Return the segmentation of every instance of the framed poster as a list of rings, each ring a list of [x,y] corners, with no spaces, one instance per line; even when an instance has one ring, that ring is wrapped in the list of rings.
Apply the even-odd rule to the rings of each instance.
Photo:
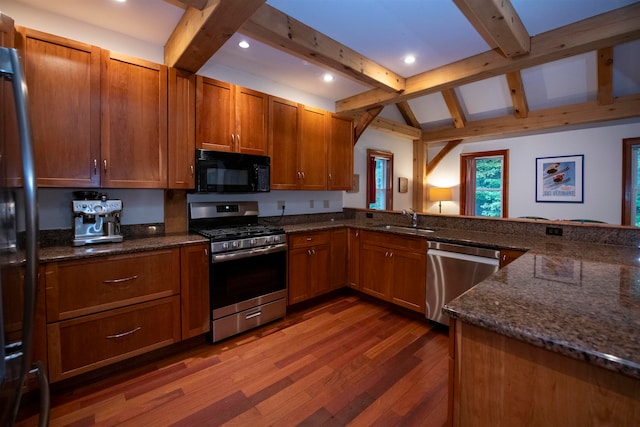
[[[583,167],[584,155],[567,156],[536,158],[536,202],[571,203],[583,203]]]

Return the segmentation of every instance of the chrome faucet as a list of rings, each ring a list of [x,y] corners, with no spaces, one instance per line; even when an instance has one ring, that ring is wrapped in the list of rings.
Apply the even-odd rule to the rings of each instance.
[[[417,212],[411,208],[408,209],[412,212],[411,213],[407,212],[404,208],[402,211],[402,214],[408,216],[412,219],[412,226],[413,228],[417,228],[418,222]]]

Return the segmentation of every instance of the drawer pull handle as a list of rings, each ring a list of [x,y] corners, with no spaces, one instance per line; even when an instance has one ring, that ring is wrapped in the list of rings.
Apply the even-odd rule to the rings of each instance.
[[[108,284],[117,284],[129,281],[134,280],[138,278],[138,275],[134,275],[132,276],[118,279],[104,280],[103,283]]]
[[[137,327],[129,331],[117,334],[111,335],[109,335],[105,338],[110,339],[115,339],[124,337],[130,335],[139,331],[143,328],[140,327]]]
[[[262,314],[261,311],[259,311],[251,314],[247,314],[245,317],[246,320],[256,317],[260,316]]]

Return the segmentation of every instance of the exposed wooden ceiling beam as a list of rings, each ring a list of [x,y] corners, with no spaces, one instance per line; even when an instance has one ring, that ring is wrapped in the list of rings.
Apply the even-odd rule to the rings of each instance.
[[[396,104],[397,107],[404,119],[407,125],[412,126],[417,128],[421,128],[421,126],[407,101],[403,101]]]
[[[374,89],[336,102],[336,111],[342,113],[356,111],[378,105],[386,105],[403,101],[473,82],[544,63],[627,42],[640,38],[640,1],[631,5],[531,37],[531,54],[509,59],[492,50],[407,78],[405,91],[400,94],[391,94],[378,89]]]
[[[401,76],[375,62],[344,45],[274,8],[265,3],[242,27],[240,32],[250,37],[276,48],[324,67],[328,67],[345,76],[379,89],[384,93],[396,93],[405,89],[405,79]]]
[[[380,117],[376,117],[370,124],[369,127],[374,128],[380,131],[394,134],[397,136],[408,138],[412,140],[417,140],[421,139],[422,133],[421,129],[410,126],[388,119]]]
[[[354,147],[360,137],[371,123],[378,115],[384,107],[380,106],[378,107],[374,107],[368,110],[361,114],[354,128]]]
[[[442,91],[442,95],[444,99],[453,121],[455,127],[458,128],[464,127],[466,123],[466,118],[463,109],[455,92],[453,88],[447,88]]]
[[[207,3],[207,0],[175,0],[176,2],[181,3],[186,6],[194,8],[200,10],[204,9]]]
[[[613,66],[614,56],[612,47],[598,49],[597,56],[597,74],[598,86],[597,97],[599,105],[607,105],[613,103],[614,99],[613,94]]]
[[[528,116],[529,109],[528,108],[528,104],[520,71],[514,71],[512,72],[506,73],[506,77],[514,109],[514,116],[518,118],[524,118]]]
[[[492,49],[497,48],[507,57],[514,57],[526,54],[530,51],[530,37],[518,14],[509,0],[452,0]]]
[[[431,173],[444,157],[462,142],[462,140],[454,140],[448,142],[436,155],[432,160],[427,163],[425,170],[425,175],[427,176]]]
[[[210,58],[243,24],[266,0],[208,0],[205,7],[201,10],[192,7],[188,7],[164,47],[164,60],[166,65],[194,73],[198,71]]]
[[[501,136],[526,132],[533,130],[540,130],[607,121],[640,117],[640,94],[616,98],[613,104],[607,105],[599,105],[596,101],[529,112],[528,118],[517,118],[513,116],[508,116],[468,122],[464,128],[451,128],[423,131],[422,138],[423,142],[432,143],[460,139],[464,139],[468,142],[470,138]]]

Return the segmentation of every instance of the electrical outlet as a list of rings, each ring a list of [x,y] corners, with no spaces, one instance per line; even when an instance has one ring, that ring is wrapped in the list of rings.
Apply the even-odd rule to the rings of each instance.
[[[314,208],[314,200],[310,200],[309,204],[310,208]]]
[[[546,227],[546,234],[549,235],[558,236],[562,236],[563,234],[563,229],[559,227],[548,227],[550,226]]]
[[[280,210],[284,210],[285,208],[285,201],[277,201],[277,209]]]
[[[373,218],[373,213],[366,213],[366,218],[370,219]]]
[[[329,200],[324,200],[323,202],[323,206],[324,208],[328,208],[330,207],[330,203]]]

